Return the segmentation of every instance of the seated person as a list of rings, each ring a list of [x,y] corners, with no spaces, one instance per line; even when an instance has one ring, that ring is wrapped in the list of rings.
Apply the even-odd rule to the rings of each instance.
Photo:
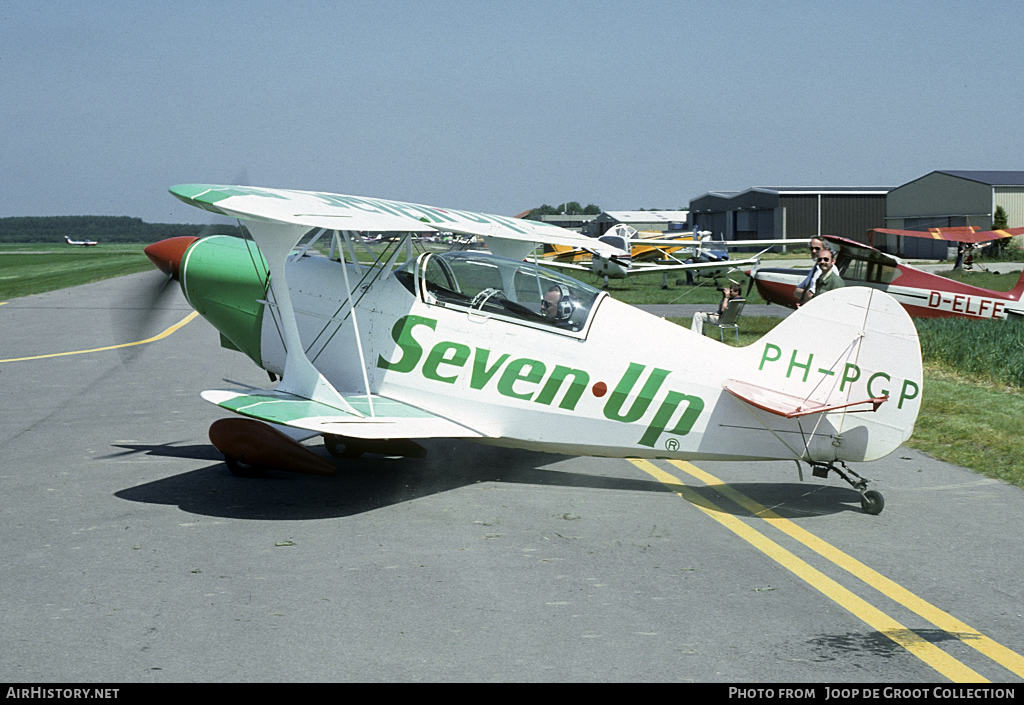
[[[803,281],[795,290],[796,299],[799,303],[802,299],[805,291],[813,291],[813,283],[817,272],[816,265],[812,263],[812,267]],[[819,237],[811,237],[809,244],[812,260],[816,261],[819,252],[825,247],[825,243],[823,239]]]
[[[717,323],[728,308],[729,302],[734,299],[742,298],[740,285],[735,283],[726,288],[719,289],[723,296],[719,304],[717,313],[699,312],[694,315],[691,327],[692,331],[697,333],[703,335],[703,326],[706,321]]]
[[[814,297],[829,291],[845,286],[845,283],[834,266],[834,253],[826,247],[820,250],[816,259],[816,267],[814,280],[809,288],[804,290],[797,305],[799,306]]]

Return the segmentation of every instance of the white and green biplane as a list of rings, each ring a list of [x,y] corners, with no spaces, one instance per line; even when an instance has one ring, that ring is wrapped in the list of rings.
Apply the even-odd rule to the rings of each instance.
[[[241,352],[269,373],[276,388],[203,391],[202,397],[241,416],[216,422],[209,435],[236,474],[260,474],[269,466],[309,472],[334,472],[334,464],[295,441],[320,435],[333,456],[356,456],[364,452],[416,455],[423,449],[411,439],[453,437],[517,448],[600,457],[736,460],[792,460],[808,464],[819,478],[833,470],[860,492],[865,511],[878,514],[884,501],[847,463],[876,460],[892,452],[911,435],[921,401],[922,367],[916,329],[902,307],[883,291],[851,286],[811,300],[756,343],[741,348],[728,346],[610,298],[607,293],[528,260],[538,243],[594,246],[584,235],[531,221],[375,199],[320,193],[241,187],[182,185],[170,191],[188,204],[239,219],[246,237],[173,238],[147,247],[147,255],[165,272],[177,278],[189,304],[220,331],[223,346]],[[414,252],[411,235],[436,231],[483,238],[491,251]],[[360,232],[404,233],[370,265],[359,261]]]

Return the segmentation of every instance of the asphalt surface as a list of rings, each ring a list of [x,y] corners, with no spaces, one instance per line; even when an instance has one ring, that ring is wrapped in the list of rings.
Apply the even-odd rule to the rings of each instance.
[[[220,349],[215,331],[200,318],[149,344],[27,360],[12,359],[102,348],[153,337],[190,313],[175,288],[150,306],[160,276],[152,272],[0,304],[0,504],[4,569],[0,574],[0,679],[10,682],[355,681],[658,681],[814,683],[946,683],[959,679],[1017,683],[1024,679],[1023,492],[903,448],[882,461],[856,467],[885,495],[886,509],[877,517],[861,513],[858,494],[836,477],[799,479],[794,463],[700,463],[700,469],[727,484],[713,489],[681,466],[659,461],[648,468],[623,460],[566,457],[431,440],[426,460],[370,458],[347,462],[333,478],[276,473],[260,481],[232,477],[206,436],[209,424],[227,414],[199,399],[200,390],[237,383],[267,385],[266,375],[241,355]]]

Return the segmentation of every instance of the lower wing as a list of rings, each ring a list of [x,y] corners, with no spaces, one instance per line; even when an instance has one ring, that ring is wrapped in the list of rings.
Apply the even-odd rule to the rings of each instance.
[[[365,439],[426,438],[438,437],[479,438],[486,435],[461,424],[408,404],[377,395],[347,395],[343,397],[361,416],[326,404],[275,390],[206,390],[201,394],[205,400],[241,415],[272,423],[309,431]]]

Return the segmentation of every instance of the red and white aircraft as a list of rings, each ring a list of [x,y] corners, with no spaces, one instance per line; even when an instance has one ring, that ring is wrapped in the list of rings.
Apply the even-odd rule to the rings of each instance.
[[[885,291],[899,301],[911,316],[920,318],[959,317],[986,319],[1002,319],[1012,315],[1024,315],[1024,272],[1011,290],[1004,292],[988,290],[924,271],[904,263],[897,257],[881,252],[873,247],[840,237],[826,235],[822,237],[838,251],[836,262],[839,272],[847,286],[864,286]],[[807,270],[764,268],[754,268],[750,273],[762,298],[769,302],[795,308],[797,299],[794,292],[807,274]],[[974,243],[984,242],[1024,234],[1024,228],[983,232],[975,228],[944,228],[925,232],[878,229],[869,232]]]

